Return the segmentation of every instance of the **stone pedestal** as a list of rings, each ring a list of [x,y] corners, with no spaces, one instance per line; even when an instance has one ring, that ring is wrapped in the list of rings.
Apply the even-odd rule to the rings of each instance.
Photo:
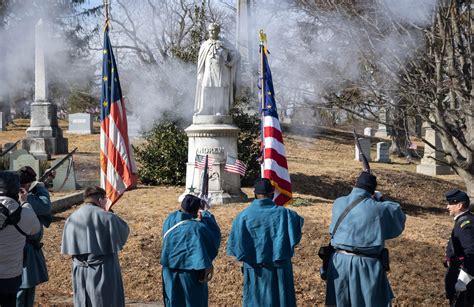
[[[237,157],[238,155],[237,145],[239,129],[233,125],[231,116],[205,115],[193,116],[193,124],[185,129],[188,137],[188,158],[186,176],[186,189],[179,199],[181,201],[185,194],[190,194],[199,195],[200,191],[203,170],[195,168],[195,160],[196,154],[207,155],[213,158],[215,162],[209,170],[209,196],[212,200],[210,205],[216,205],[237,202],[242,202],[247,200],[247,196],[241,191],[240,178],[240,174],[225,172],[224,167],[227,155]]]
[[[26,131],[26,139],[22,140],[22,148],[26,149],[37,158],[42,160],[46,159],[50,159],[51,154],[66,154],[68,151],[68,140],[63,137],[62,131],[57,122],[57,109],[56,105],[46,101],[37,101],[31,104],[31,119],[30,126]]]
[[[425,144],[424,150],[424,154],[420,164],[416,168],[416,172],[419,173],[432,176],[439,175],[445,175],[453,173],[452,169],[448,166],[440,163],[432,158],[443,160],[444,156],[441,152],[437,151],[429,146],[430,145]],[[441,141],[434,129],[427,127],[425,131],[425,139],[432,144],[438,149],[442,149]]]

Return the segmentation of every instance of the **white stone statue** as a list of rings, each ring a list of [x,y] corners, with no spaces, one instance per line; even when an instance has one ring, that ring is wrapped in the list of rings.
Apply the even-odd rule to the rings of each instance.
[[[228,115],[230,107],[233,103],[235,94],[237,90],[238,75],[240,56],[239,52],[227,41],[219,39],[220,25],[215,23],[211,23],[208,28],[209,34],[209,39],[202,44],[200,48],[197,69],[197,84],[195,100],[194,115]]]

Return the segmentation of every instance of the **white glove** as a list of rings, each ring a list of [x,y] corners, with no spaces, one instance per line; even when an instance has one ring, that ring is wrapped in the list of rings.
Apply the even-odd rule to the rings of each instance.
[[[379,201],[383,201],[383,194],[379,191],[375,191],[373,196],[375,200]]]
[[[455,287],[456,292],[461,292],[466,291],[467,287],[467,285],[474,277],[469,274],[463,270],[461,269],[459,274],[458,277]]]
[[[458,292],[463,292],[467,290],[467,286],[463,281],[459,280],[458,279],[455,285],[455,291]]]

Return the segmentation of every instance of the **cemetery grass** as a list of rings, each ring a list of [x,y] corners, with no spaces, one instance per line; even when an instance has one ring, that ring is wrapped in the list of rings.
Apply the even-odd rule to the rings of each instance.
[[[373,172],[378,176],[379,188],[388,198],[398,200],[407,214],[406,228],[401,237],[387,242],[391,255],[391,271],[388,275],[395,297],[394,304],[400,306],[432,306],[445,304],[443,279],[445,270],[442,265],[445,245],[452,227],[452,219],[446,214],[443,193],[453,187],[464,188],[461,180],[454,175],[430,177],[414,173],[416,164],[409,164],[404,160],[392,157],[395,163],[389,164],[372,163]],[[290,133],[286,135],[287,155],[294,189],[295,203],[287,207],[296,211],[305,218],[302,241],[296,249],[293,261],[295,288],[299,306],[324,305],[325,284],[319,277],[320,260],[316,255],[318,248],[329,240],[327,232],[330,222],[332,203],[336,197],[348,193],[360,170],[360,164],[354,161],[353,142],[346,132],[329,129],[325,132],[317,131],[305,137]],[[131,231],[129,239],[120,256],[126,298],[128,302],[162,302],[161,267],[159,263],[162,242],[161,235],[162,223],[168,214],[179,207],[177,200],[184,187],[156,187],[140,186],[135,190],[127,192],[114,208],[115,212],[124,218],[129,224]],[[214,278],[209,284],[209,306],[241,306],[242,276],[239,263],[225,254],[225,248],[232,220],[248,204],[235,204],[211,208],[222,230],[222,241],[218,257],[214,263],[215,269]],[[37,287],[37,302],[46,306],[71,304],[71,259],[60,254],[61,236],[65,220],[77,207],[56,214],[53,224],[45,231],[43,249],[48,265],[50,281]],[[69,148],[78,147],[78,154],[75,158],[78,177],[95,178],[97,173],[99,135],[75,136],[65,134],[69,139]],[[3,142],[15,140],[17,130],[1,132]],[[244,191],[251,197],[253,189],[245,187]],[[24,137],[24,129],[20,137]]]

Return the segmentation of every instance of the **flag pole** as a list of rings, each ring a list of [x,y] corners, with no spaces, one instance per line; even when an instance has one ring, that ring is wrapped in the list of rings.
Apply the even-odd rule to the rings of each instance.
[[[260,112],[261,118],[261,165],[260,163],[261,169],[261,178],[265,177],[264,176],[264,167],[265,159],[264,154],[265,154],[263,130],[264,113],[263,112],[265,105],[265,82],[264,78],[265,74],[264,69],[264,55],[265,49],[264,44],[266,41],[266,35],[262,28],[259,32],[260,58],[260,69],[261,75],[260,82],[261,90],[260,94],[261,98]]]
[[[108,22],[109,18],[109,0],[104,0],[105,15],[106,23]]]

